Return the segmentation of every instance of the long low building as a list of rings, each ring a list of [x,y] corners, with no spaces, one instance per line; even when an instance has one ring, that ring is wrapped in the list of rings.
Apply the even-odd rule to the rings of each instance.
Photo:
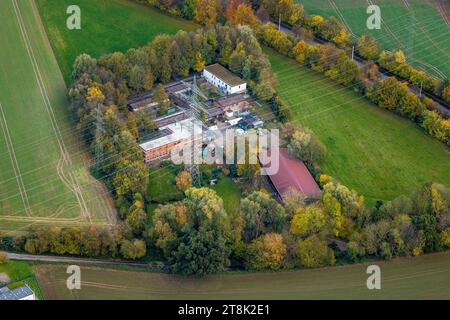
[[[293,188],[301,192],[309,199],[316,199],[320,198],[321,190],[306,166],[303,162],[290,155],[285,148],[279,148],[278,167],[278,172],[268,176],[273,188],[280,200],[283,200],[283,196],[289,188]],[[260,154],[260,159],[263,163],[267,163],[266,159],[262,159],[262,154]],[[269,156],[275,153],[271,152]],[[276,159],[272,159],[272,161],[276,161]]]
[[[203,76],[209,83],[213,85],[221,91],[227,94],[232,94],[245,92],[247,89],[247,83],[240,78],[224,67],[219,64],[214,64],[212,65],[206,66],[203,72]]]
[[[169,158],[173,149],[180,144],[192,141],[192,137],[193,129],[196,134],[200,134],[202,131],[202,127],[198,125],[196,120],[191,118],[176,122],[160,128],[158,131],[158,135],[150,140],[139,145],[144,152],[145,162],[148,163]]]
[[[239,94],[234,94],[226,96],[221,97],[215,100],[214,104],[220,108],[225,112],[233,112],[237,113],[245,111],[249,106],[250,105],[248,100],[249,98],[250,97],[243,93]]]
[[[36,298],[35,294],[31,288],[26,284],[25,285],[12,289],[0,290],[0,301],[3,300],[36,300]]]

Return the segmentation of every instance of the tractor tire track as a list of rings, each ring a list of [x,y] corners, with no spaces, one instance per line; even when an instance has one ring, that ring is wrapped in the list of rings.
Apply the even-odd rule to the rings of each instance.
[[[17,0],[12,0],[12,2],[17,20],[21,31],[22,37],[26,47],[40,91],[44,101],[44,105],[49,116],[62,156],[66,165],[71,165],[72,163],[70,156],[65,144],[52,107],[44,81],[29,38],[26,28]],[[74,183],[70,189],[75,195],[82,211],[87,209],[87,207],[82,196]]]
[[[3,108],[2,104],[0,102],[0,125],[2,129],[5,138],[5,142],[7,147],[13,169],[16,180],[18,184],[19,190],[21,196],[25,211],[28,216],[32,216],[32,211],[30,206],[29,201],[24,184],[21,174],[20,169],[14,149],[13,142],[12,142]]]

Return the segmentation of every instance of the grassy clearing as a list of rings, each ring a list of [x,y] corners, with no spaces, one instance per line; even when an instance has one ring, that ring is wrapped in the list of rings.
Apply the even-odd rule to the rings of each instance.
[[[0,2],[0,15],[2,22],[0,33],[0,43],[3,47],[0,51],[0,156],[0,230],[16,232],[25,229],[32,224],[53,224],[64,223],[64,225],[87,223],[100,224],[114,220],[115,212],[106,190],[89,175],[85,162],[88,158],[75,137],[68,113],[68,103],[66,97],[66,87],[50,46],[33,1],[18,1],[8,0]]]
[[[273,69],[278,76],[281,96],[290,104],[294,120],[312,129],[326,146],[328,150],[325,162],[322,167],[325,172],[336,177],[345,184],[363,194],[370,205],[379,199],[389,200],[402,194],[408,194],[426,182],[432,181],[450,185],[450,149],[441,143],[428,136],[412,122],[380,109],[371,104],[351,90],[340,86],[329,80],[272,51],[267,50]]]
[[[87,53],[95,57],[117,51],[125,51],[133,47],[139,47],[148,43],[157,35],[163,33],[173,34],[180,30],[194,30],[195,26],[193,23],[165,15],[157,10],[126,0],[36,0],[46,29],[65,79],[69,84],[73,62],[80,53]],[[66,25],[67,16],[66,11],[69,5],[78,5],[81,10],[82,20],[81,30],[67,30]]]
[[[303,4],[309,13],[318,14],[328,17],[332,15],[338,18],[340,13],[355,35],[370,34],[376,38],[385,49],[402,49],[407,55],[410,62],[414,65],[440,77],[442,73],[450,77],[450,66],[448,62],[450,58],[449,50],[450,46],[450,28],[439,13],[438,8],[432,1],[414,0],[379,0],[371,2],[380,6],[383,22],[380,30],[367,30],[366,21],[369,16],[366,12],[368,5],[367,0],[344,0],[334,1],[312,0],[297,0],[297,2]],[[331,5],[332,1],[337,5],[337,9]],[[438,68],[441,72],[436,71],[433,67]]]
[[[180,167],[169,163],[164,163],[161,167],[155,168],[150,169],[148,189],[148,195],[151,201],[160,204],[169,203],[167,202],[176,201],[182,199],[184,195],[176,186],[175,180],[177,175],[180,170]]]
[[[241,194],[239,187],[229,177],[225,176],[221,176],[221,177],[217,185],[213,186],[212,189],[216,191],[219,196],[223,199],[224,207],[227,212],[231,214],[238,213],[240,204]]]
[[[382,290],[368,290],[366,286],[367,275],[366,271],[367,265],[354,265],[332,268],[273,273],[251,273],[216,275],[203,279],[193,279],[164,274],[82,267],[82,290],[70,292],[65,285],[66,276],[66,265],[36,265],[35,272],[46,299],[165,299],[358,299],[449,299],[450,283],[448,276],[450,269],[450,253],[444,253],[409,259],[399,259],[389,262],[377,262],[382,271]]]
[[[30,263],[22,261],[10,261],[4,265],[0,265],[0,273],[4,272],[10,277],[11,283],[7,286],[11,289],[27,284],[30,286],[35,293],[38,299],[43,299],[43,295],[41,291],[37,280],[32,269],[32,265]]]

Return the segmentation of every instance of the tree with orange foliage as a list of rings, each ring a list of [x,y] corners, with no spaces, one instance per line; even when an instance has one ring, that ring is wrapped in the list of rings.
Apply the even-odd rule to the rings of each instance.
[[[245,25],[254,26],[258,24],[258,19],[255,15],[252,8],[249,5],[242,3],[238,5],[238,6],[234,12],[229,20],[232,24],[237,25]]]
[[[217,1],[215,0],[197,0],[196,3],[195,21],[201,24],[205,25],[209,25],[214,24],[217,22],[218,12],[218,8]]]
[[[233,17],[239,5],[240,5],[244,2],[241,0],[230,0],[226,8],[225,13],[225,17],[227,20],[228,21],[232,21],[233,19]]]

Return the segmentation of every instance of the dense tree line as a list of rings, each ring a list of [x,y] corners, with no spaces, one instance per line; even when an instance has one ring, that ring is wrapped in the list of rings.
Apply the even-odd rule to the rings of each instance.
[[[128,259],[135,259],[144,256],[146,252],[146,246],[144,241],[136,239],[130,242],[131,232],[128,228],[118,225],[114,227],[98,227],[94,226],[78,227],[50,227],[44,226],[32,227],[26,235],[13,237],[6,236],[0,237],[0,248],[9,251],[20,251],[32,254],[45,254],[68,255],[92,257],[122,257]]]

